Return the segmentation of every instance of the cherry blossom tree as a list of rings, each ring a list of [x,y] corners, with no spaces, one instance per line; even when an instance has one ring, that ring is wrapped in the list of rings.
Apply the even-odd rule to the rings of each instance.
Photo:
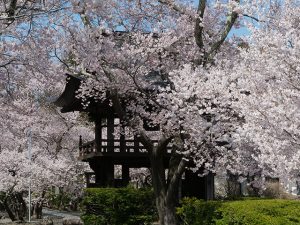
[[[77,97],[82,99],[84,106],[88,106],[91,97],[98,101],[109,100],[119,118],[136,135],[148,151],[151,162],[152,180],[161,224],[176,224],[175,207],[178,202],[179,182],[184,171],[189,168],[203,175],[221,166],[235,174],[247,174],[249,170],[269,176],[298,175],[299,160],[298,141],[298,72],[297,62],[299,2],[295,0],[279,1],[244,1],[240,4],[239,0],[217,1],[199,0],[196,5],[187,1],[155,0],[88,1],[78,0],[44,2],[11,0],[1,6],[1,64],[1,107],[12,114],[3,113],[1,127],[5,131],[1,149],[8,156],[10,148],[25,160],[25,147],[24,130],[31,126],[36,145],[34,152],[40,179],[58,171],[66,171],[70,158],[61,158],[62,150],[74,148],[64,144],[66,139],[72,139],[78,117],[70,115],[63,116],[49,106],[47,98],[60,88],[61,75],[65,72],[84,78]],[[9,164],[24,168],[14,175],[10,166],[6,168],[2,179],[11,179],[4,183],[11,187],[16,177],[28,173],[28,167],[13,162],[18,159],[11,156]],[[252,35],[247,39],[228,35],[233,27],[239,28],[244,22]],[[173,145],[167,176],[164,169],[163,158],[168,146]],[[161,127],[154,137],[142,127],[145,120],[151,125]],[[35,98],[39,99],[41,105],[37,111]],[[53,183],[63,182],[58,178],[52,178]],[[57,167],[52,161],[61,160]],[[24,181],[13,186],[16,190]]]
[[[29,178],[31,181],[32,193],[34,197],[34,206],[36,215],[41,217],[41,208],[44,201],[46,192],[50,190],[53,186],[58,187],[62,190],[78,196],[83,188],[85,183],[83,173],[88,166],[77,161],[77,156],[78,152],[77,147],[78,141],[77,134],[81,134],[83,137],[90,138],[92,133],[81,117],[75,114],[71,115],[61,115],[54,106],[41,95],[38,102],[32,102],[31,96],[27,93],[23,95],[26,90],[22,90],[21,85],[28,86],[16,79],[16,84],[19,89],[14,92],[1,97],[1,104],[3,111],[1,111],[1,130],[3,135],[0,143],[1,147],[1,167],[0,178],[1,182],[0,191],[5,194],[2,204],[4,205],[12,220],[19,219],[24,219],[26,208],[24,198],[29,186]],[[28,135],[29,129],[32,134],[31,147],[32,145],[31,154],[32,162],[29,161],[28,151],[29,139]]]
[[[146,1],[108,1],[104,2],[82,1],[73,1],[74,10],[82,18],[74,28],[74,19],[70,22],[64,21],[65,38],[61,45],[62,53],[56,57],[65,65],[65,70],[70,73],[84,78],[79,95],[86,107],[89,103],[88,99],[92,98],[102,101],[109,99],[120,119],[129,127],[147,149],[151,161],[152,179],[161,224],[177,224],[175,209],[178,202],[179,182],[184,171],[189,167],[204,174],[214,170],[216,162],[222,162],[227,154],[231,135],[239,124],[239,117],[232,106],[233,95],[227,90],[230,85],[227,81],[227,69],[233,65],[233,61],[239,56],[235,45],[226,39],[233,26],[237,22],[239,1],[231,1],[221,4],[216,4],[201,0],[196,8],[192,5],[185,2],[161,1],[144,0]],[[154,145],[153,138],[143,127],[143,122],[146,118],[153,126],[160,126],[160,133],[154,137],[159,143]],[[163,157],[170,143],[173,147],[167,177],[163,165]]]
[[[252,160],[256,162],[259,170],[264,176],[279,177],[281,182],[286,184],[289,179],[299,179],[299,102],[299,20],[298,16],[299,12],[299,1],[292,1],[274,2],[262,8],[256,8],[255,15],[257,15],[258,21],[256,25],[249,26],[252,35],[244,39],[248,46],[241,51],[241,60],[233,70],[232,78],[237,88],[239,101],[237,103],[246,121],[239,130],[239,136],[238,141],[252,143],[255,154],[252,155]]]
[[[39,2],[35,1],[1,1],[1,16],[0,23],[1,27],[0,88],[1,123],[0,128],[2,135],[0,143],[1,165],[1,184],[0,191],[4,194],[3,203],[12,221],[17,219],[24,220],[26,205],[24,199],[25,193],[28,189],[30,176],[32,181],[32,189],[36,211],[39,215],[46,191],[53,186],[59,187],[63,190],[78,195],[84,184],[82,174],[87,166],[77,161],[77,133],[89,138],[91,133],[84,121],[79,114],[61,115],[52,103],[63,87],[62,82],[64,78],[57,72],[59,67],[49,54],[55,54],[54,48],[55,40],[47,37],[49,35],[47,26],[60,17],[60,13],[67,8],[66,1]],[[28,136],[29,130],[32,134],[32,164],[29,164],[27,149],[28,149]]]

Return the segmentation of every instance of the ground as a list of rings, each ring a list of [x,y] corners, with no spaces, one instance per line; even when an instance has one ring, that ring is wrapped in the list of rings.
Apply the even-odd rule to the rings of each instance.
[[[69,212],[54,210],[45,208],[44,210],[43,208],[43,219],[41,220],[37,220],[33,219],[31,223],[22,223],[23,224],[36,224],[47,225],[46,221],[48,220],[52,220],[53,221],[53,225],[62,225],[64,220],[80,220],[80,213],[78,212]],[[12,225],[19,224],[21,224],[20,223],[12,222],[11,221],[8,217],[6,213],[2,212],[0,212],[0,224]]]

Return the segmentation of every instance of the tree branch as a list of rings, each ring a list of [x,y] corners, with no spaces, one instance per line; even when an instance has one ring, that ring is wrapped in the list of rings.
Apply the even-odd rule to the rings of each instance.
[[[175,3],[171,1],[173,0],[158,0],[158,2],[164,5],[166,5],[170,7],[172,9],[181,14],[186,14],[185,11],[178,6],[174,4]]]
[[[227,19],[223,32],[222,32],[220,40],[219,40],[213,44],[210,50],[207,54],[205,58],[209,61],[212,57],[220,48],[227,37],[233,26],[238,17],[238,13],[232,11],[230,15],[227,18]],[[239,0],[234,0],[238,3],[241,1]]]
[[[195,26],[194,35],[196,43],[201,50],[204,46],[203,39],[203,28],[202,23],[206,6],[206,0],[199,0],[198,10],[197,11],[198,15],[196,19]]]
[[[255,17],[247,14],[241,14],[245,17],[247,17],[252,19],[258,22],[265,22],[263,21],[262,21]]]

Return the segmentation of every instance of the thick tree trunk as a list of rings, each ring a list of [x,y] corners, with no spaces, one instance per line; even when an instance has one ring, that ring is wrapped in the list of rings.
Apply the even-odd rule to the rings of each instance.
[[[168,196],[163,195],[159,197],[156,197],[157,208],[159,216],[159,219],[160,225],[178,225],[179,223],[176,214],[176,206],[174,203],[166,201],[167,197]]]
[[[178,224],[177,216],[176,215],[176,211],[175,207],[170,207],[166,206],[165,213],[164,221],[164,225],[166,225],[170,224],[174,225]]]
[[[19,221],[24,221],[24,219],[26,215],[26,211],[27,209],[25,201],[24,201],[22,193],[10,193],[6,198],[3,203],[5,209],[9,216],[12,221],[21,220]]]
[[[152,178],[154,191],[156,199],[156,204],[158,212],[159,217],[160,225],[179,225],[178,219],[176,215],[176,207],[179,202],[179,186],[182,175],[185,169],[185,161],[183,161],[181,157],[175,154],[175,150],[170,160],[169,165],[168,179],[166,179],[165,170],[163,159],[164,155],[163,152],[166,152],[166,146],[159,146],[153,150],[151,156]]]
[[[5,200],[3,206],[4,204],[4,207],[9,217],[12,221],[16,221],[16,217],[10,208],[7,202],[7,200]]]
[[[23,198],[23,194],[21,193],[17,193],[16,196],[16,200],[17,210],[18,218],[20,221],[24,221],[25,216],[26,218],[27,207],[25,202]]]

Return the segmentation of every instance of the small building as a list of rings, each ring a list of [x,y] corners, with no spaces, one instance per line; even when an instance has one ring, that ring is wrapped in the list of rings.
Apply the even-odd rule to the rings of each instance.
[[[64,91],[56,101],[56,106],[61,107],[61,112],[66,113],[74,111],[86,112],[95,124],[95,139],[85,143],[84,144],[80,136],[79,143],[79,160],[89,163],[93,173],[86,173],[87,183],[87,187],[120,187],[128,185],[130,180],[129,171],[130,168],[141,168],[145,167],[150,168],[150,159],[144,146],[138,140],[136,136],[127,137],[123,131],[128,129],[118,117],[113,108],[108,101],[100,102],[94,99],[89,99],[90,103],[87,107],[83,107],[81,99],[77,98],[76,94],[80,86],[82,79],[71,75],[67,74],[67,82]],[[187,170],[181,184],[181,196],[194,196],[203,199],[209,200],[214,198],[214,177],[211,173],[203,178]],[[114,171],[115,165],[119,165],[122,169],[121,179],[114,179]],[[165,168],[168,168],[168,164],[170,159],[171,150],[170,148],[164,156],[164,160]],[[151,131],[160,128],[147,127],[147,124],[143,124],[146,130]],[[122,132],[115,132],[117,129],[122,129]]]

